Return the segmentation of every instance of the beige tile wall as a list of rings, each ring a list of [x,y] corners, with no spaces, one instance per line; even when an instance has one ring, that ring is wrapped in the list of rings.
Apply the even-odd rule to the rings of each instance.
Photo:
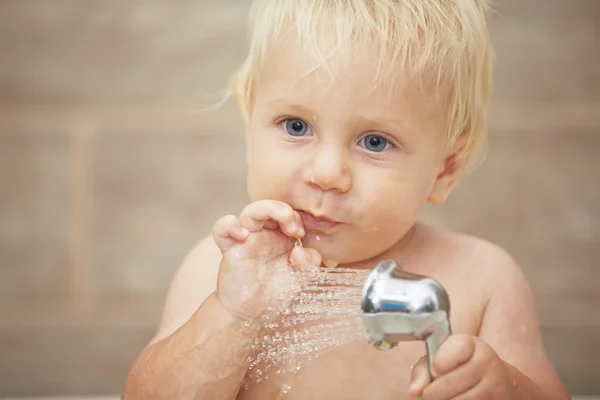
[[[72,0],[9,0],[0,3],[0,293],[0,396],[119,393],[129,366],[154,329],[171,275],[189,248],[206,233],[217,217],[239,210],[247,200],[244,188],[244,149],[239,115],[231,102],[211,114],[196,110],[217,99],[229,73],[243,57],[245,21],[249,1],[237,0],[184,2],[128,1],[81,2]],[[573,394],[599,394],[600,282],[598,278],[600,193],[596,175],[600,168],[600,77],[599,68],[600,3],[594,0],[538,0],[526,2],[499,0],[493,29],[498,55],[495,95],[490,124],[490,153],[484,165],[459,187],[446,207],[426,209],[424,220],[481,236],[506,247],[520,261],[536,292],[548,353]]]

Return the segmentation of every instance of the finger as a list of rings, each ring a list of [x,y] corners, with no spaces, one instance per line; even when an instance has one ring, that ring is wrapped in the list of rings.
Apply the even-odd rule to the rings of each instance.
[[[309,254],[311,262],[311,265],[316,267],[320,267],[322,263],[322,257],[320,253],[316,250],[311,248],[305,248],[306,250]]]
[[[228,250],[233,246],[241,242],[245,241],[249,234],[248,230],[244,228],[238,218],[232,215],[228,215],[219,219],[213,226],[212,232],[213,238],[216,244],[223,253]]]
[[[482,352],[478,351],[474,338],[466,335],[452,335],[441,345],[434,362],[434,368],[440,376],[436,380],[426,387],[423,393],[424,399],[430,399],[465,398],[470,391],[478,385],[485,374],[486,368],[489,364],[482,358],[486,356]]]
[[[311,264],[310,255],[306,250],[306,249],[300,246],[295,246],[292,250],[290,254],[290,262],[295,271],[303,271],[307,270],[311,268]]]
[[[290,256],[290,262],[293,268],[297,271],[305,271],[318,268],[320,265],[320,255],[316,250],[312,249],[304,248],[299,246],[295,246],[292,250]]]
[[[464,364],[445,375],[442,375],[425,387],[422,393],[423,400],[433,400],[483,398],[481,397],[470,397],[475,391],[473,390],[477,388],[481,381],[481,375],[475,368],[471,368],[470,364]]]
[[[277,223],[282,232],[288,236],[295,238],[301,238],[301,231],[299,226],[296,222],[296,218],[295,211],[288,205],[282,202],[267,200],[262,200],[250,204],[243,210],[240,216],[240,220],[243,226],[247,228],[250,232],[257,232],[265,228],[265,224],[267,224],[267,229],[273,229],[273,221]]]
[[[296,211],[294,211],[295,216],[295,220],[299,227],[300,227],[300,231],[301,237],[303,237],[305,236],[305,232],[303,224],[301,215]]]
[[[411,378],[409,387],[408,394],[411,398],[420,398],[420,397],[427,386],[430,384],[431,380],[428,367],[427,358],[423,356],[413,367],[411,370]]]
[[[443,375],[455,369],[459,366],[469,361],[473,356],[475,352],[475,343],[472,337],[465,335],[452,335],[442,343],[436,354],[433,366],[437,374]]]

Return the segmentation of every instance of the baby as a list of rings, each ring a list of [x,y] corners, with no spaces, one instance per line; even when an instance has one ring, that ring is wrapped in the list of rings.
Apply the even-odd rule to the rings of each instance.
[[[231,86],[245,118],[248,172],[247,188],[251,201],[239,215],[224,216],[215,223],[212,234],[194,248],[176,273],[168,294],[160,327],[130,372],[123,398],[142,399],[409,399],[569,399],[568,393],[545,355],[530,287],[517,263],[500,248],[479,239],[428,226],[417,220],[424,203],[443,204],[460,178],[480,161],[485,147],[486,107],[490,93],[493,54],[487,23],[488,6],[485,0],[256,0],[252,12],[252,39],[247,59],[235,75]],[[245,380],[264,316],[274,321],[290,300],[285,292],[300,272],[314,267],[371,270],[383,259],[396,260],[405,270],[435,278],[447,289],[452,305],[452,334],[441,346],[432,366],[438,378],[430,380],[422,342],[405,342],[389,352],[374,350],[365,339],[335,347],[303,365],[302,374],[283,373],[262,381]],[[290,390],[281,390],[284,382],[293,382]]]

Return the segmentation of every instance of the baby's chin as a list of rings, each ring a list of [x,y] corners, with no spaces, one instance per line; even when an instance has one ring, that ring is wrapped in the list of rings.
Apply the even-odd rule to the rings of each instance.
[[[314,249],[321,255],[323,265],[329,267],[339,267],[355,269],[369,269],[374,268],[383,257],[387,257],[398,248],[399,241],[392,241],[387,243],[381,235],[366,235],[361,231],[340,230],[330,233],[323,233],[307,230],[306,234],[301,241],[304,247]]]
[[[315,232],[307,232],[305,237],[301,240],[304,247],[313,249],[319,252],[322,258],[322,264],[326,267],[333,268],[356,262],[356,260],[349,259],[348,249],[349,245],[344,245],[344,239],[335,234],[331,235]]]

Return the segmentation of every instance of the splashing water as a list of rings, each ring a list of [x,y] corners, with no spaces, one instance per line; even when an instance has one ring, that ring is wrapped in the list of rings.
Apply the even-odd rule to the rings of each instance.
[[[287,394],[291,390],[291,386],[285,384],[281,387],[280,394],[278,397],[278,399],[282,398],[283,395]]]
[[[277,313],[275,317],[263,316],[264,327],[252,346],[256,353],[248,359],[249,367],[244,386],[246,390],[251,382],[258,383],[272,376],[281,376],[290,374],[296,376],[301,372],[305,364],[316,358],[325,351],[358,340],[364,340],[363,328],[360,319],[360,305],[363,285],[370,271],[339,268],[335,269],[320,269],[297,273],[297,282],[291,293],[292,301],[289,307]],[[286,383],[282,388],[282,395],[290,391],[290,386]]]

